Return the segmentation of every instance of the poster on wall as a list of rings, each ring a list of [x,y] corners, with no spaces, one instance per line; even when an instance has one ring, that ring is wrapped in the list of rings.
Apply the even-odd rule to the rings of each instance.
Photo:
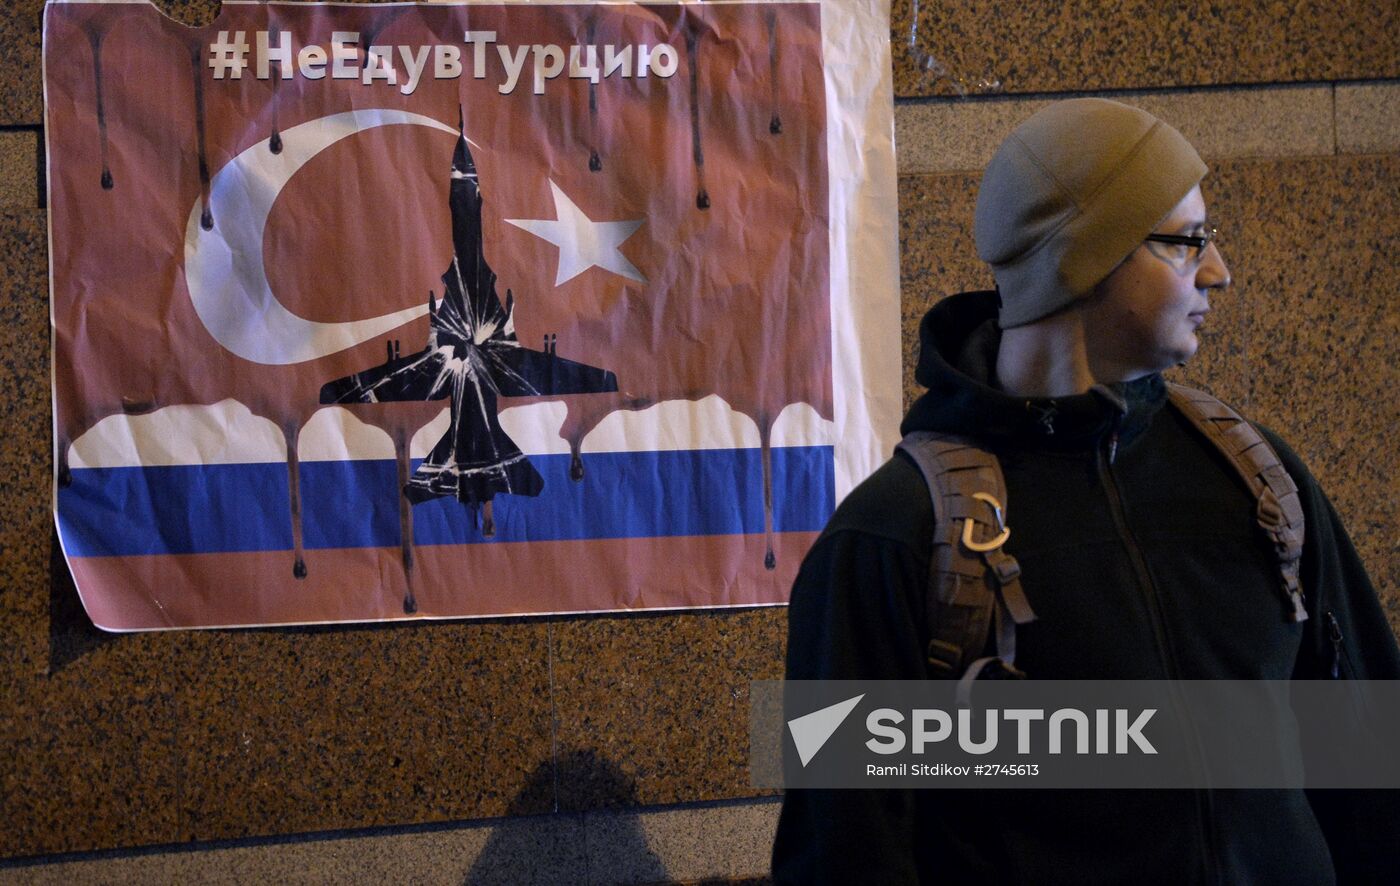
[[[887,2],[834,2],[325,4],[227,1],[209,26],[184,26],[145,0],[48,2],[44,22],[54,409],[54,511],[63,551],[87,613],[99,627],[119,631],[782,604],[803,556],[842,496],[889,455],[900,406],[896,204]]]

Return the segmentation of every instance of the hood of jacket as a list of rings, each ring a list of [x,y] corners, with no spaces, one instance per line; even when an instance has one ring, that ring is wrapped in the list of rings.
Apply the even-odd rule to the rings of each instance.
[[[1158,373],[1129,382],[1097,386],[1083,394],[1055,398],[1017,396],[1001,391],[995,377],[996,355],[1002,332],[997,324],[998,296],[993,290],[956,294],[937,303],[923,318],[920,330],[920,353],[915,379],[928,389],[911,407],[901,426],[901,434],[922,430],[970,436],[989,448],[1089,449],[1116,433],[1121,444],[1129,443],[1150,425],[1152,418],[1166,401],[1166,384]]]

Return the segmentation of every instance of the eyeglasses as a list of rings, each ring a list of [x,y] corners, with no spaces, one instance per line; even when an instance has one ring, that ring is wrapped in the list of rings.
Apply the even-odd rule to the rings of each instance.
[[[1203,235],[1150,234],[1144,239],[1149,242],[1181,247],[1181,249],[1171,251],[1162,257],[1183,261],[1192,267],[1199,265],[1209,244],[1217,239],[1218,233],[1216,227],[1208,227]]]

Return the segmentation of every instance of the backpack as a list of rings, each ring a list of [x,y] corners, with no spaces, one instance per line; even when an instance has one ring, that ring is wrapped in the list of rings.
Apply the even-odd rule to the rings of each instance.
[[[927,664],[934,678],[959,678],[958,697],[965,700],[977,678],[1024,678],[1015,665],[1015,628],[1036,618],[1021,587],[1019,563],[1002,548],[1010,534],[1006,519],[1007,497],[1004,476],[995,455],[967,437],[916,430],[896,446],[915,462],[927,483],[934,509],[935,527],[925,608],[928,633]],[[1205,392],[1170,383],[1167,396],[1174,407],[1223,454],[1256,497],[1256,520],[1276,549],[1288,619],[1298,623],[1308,618],[1299,579],[1305,520],[1297,487],[1276,453],[1258,431],[1231,408]],[[991,630],[995,631],[996,656],[983,656]]]

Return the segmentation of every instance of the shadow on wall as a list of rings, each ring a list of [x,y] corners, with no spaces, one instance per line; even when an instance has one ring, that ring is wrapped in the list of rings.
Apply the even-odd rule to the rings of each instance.
[[[62,552],[55,526],[51,532],[49,616],[49,642],[48,673],[54,674],[91,652],[116,640],[119,635],[105,632],[94,625],[84,610],[71,573]]]
[[[538,765],[505,814],[512,820],[495,829],[467,874],[466,884],[516,884],[536,882],[651,883],[672,882],[665,866],[650,848],[642,830],[633,816],[603,814],[603,821],[593,817],[575,827],[560,826],[559,816],[537,816],[539,796],[558,797],[561,788],[610,806],[637,806],[636,784],[613,763],[591,749],[564,752],[553,765]]]

